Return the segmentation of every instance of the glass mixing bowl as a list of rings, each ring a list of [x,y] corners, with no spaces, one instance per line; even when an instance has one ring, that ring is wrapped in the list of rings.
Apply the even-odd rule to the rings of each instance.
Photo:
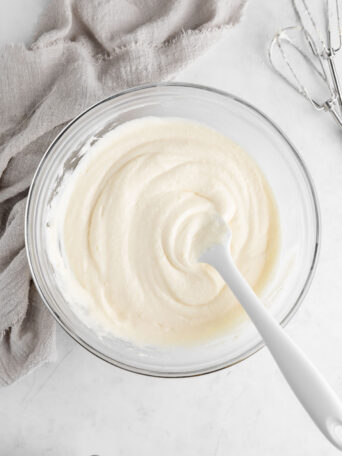
[[[145,116],[162,116],[187,118],[208,125],[235,141],[253,157],[269,181],[278,204],[282,236],[278,268],[274,278],[261,297],[275,318],[283,325],[293,316],[308,289],[316,265],[319,242],[319,214],[314,188],[306,167],[291,143],[273,122],[255,108],[237,97],[214,89],[188,84],[174,84],[166,83],[133,88],[112,96],[96,104],[81,114],[62,131],[47,150],[35,174],[28,197],[25,232],[27,254],[34,282],[43,300],[61,326],[78,342],[92,353],[117,366],[137,373],[167,377],[191,376],[210,372],[230,366],[250,356],[263,346],[263,342],[251,322],[246,318],[245,322],[214,340],[196,345],[177,347],[144,347],[110,336],[101,338],[75,315],[57,286],[55,273],[47,255],[46,242],[46,222],[49,205],[63,183],[64,175],[76,167],[82,154],[82,147],[91,141],[96,141],[108,131],[129,120]]]

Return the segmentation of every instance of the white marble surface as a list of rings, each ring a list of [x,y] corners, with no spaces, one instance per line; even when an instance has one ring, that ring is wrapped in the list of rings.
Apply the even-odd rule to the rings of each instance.
[[[119,370],[95,358],[70,339],[62,330],[58,329],[58,360],[53,364],[45,365],[15,384],[0,391],[0,456],[69,456],[112,455],[215,456],[332,456],[338,453],[315,428],[282,379],[268,352],[264,350],[234,368],[194,379],[165,380],[139,376]],[[273,74],[266,61],[267,44],[277,29],[293,22],[289,1],[251,0],[243,22],[220,43],[179,75],[178,80],[205,84],[232,92],[254,104],[274,119],[299,149],[313,176],[320,199],[323,224],[322,248],[317,274],[301,309],[288,327],[288,331],[316,363],[342,397],[342,276],[342,134],[326,114],[315,114],[310,106]],[[0,0],[0,44],[9,41],[29,40],[38,14],[47,0]]]

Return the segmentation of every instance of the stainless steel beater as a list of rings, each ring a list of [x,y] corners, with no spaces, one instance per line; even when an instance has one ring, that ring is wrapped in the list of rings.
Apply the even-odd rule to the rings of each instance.
[[[299,23],[297,26],[287,27],[281,30],[273,39],[269,48],[269,60],[274,70],[299,93],[309,100],[316,110],[323,110],[329,112],[342,128],[342,90],[335,63],[335,55],[341,48],[341,30],[339,0],[320,0],[321,12],[315,15],[312,10],[312,0],[309,8],[307,0],[292,0],[292,5]],[[303,82],[306,76],[307,82]]]

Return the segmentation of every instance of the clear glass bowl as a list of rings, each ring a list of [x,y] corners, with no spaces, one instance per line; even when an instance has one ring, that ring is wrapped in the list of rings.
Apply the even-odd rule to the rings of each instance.
[[[319,243],[319,216],[316,196],[308,171],[291,143],[273,122],[255,108],[239,98],[214,89],[188,84],[167,84],[152,85],[130,89],[112,96],[91,107],[70,123],[58,136],[47,150],[35,174],[28,197],[25,232],[28,258],[34,282],[43,300],[59,323],[74,339],[91,352],[114,365],[137,373],[167,377],[189,376],[203,374],[230,366],[250,356],[262,347],[263,343],[255,328],[247,318],[245,322],[225,335],[209,342],[191,346],[177,347],[140,347],[111,336],[100,338],[74,314],[58,288],[54,271],[47,256],[46,241],[46,218],[50,201],[63,183],[64,174],[77,166],[82,146],[94,137],[99,138],[108,131],[126,121],[145,116],[161,116],[186,118],[201,122],[214,128],[232,139],[246,150],[256,161],[268,179],[273,190],[279,207],[282,236],[279,265],[275,278],[261,297],[277,320],[283,325],[292,317],[308,289],[316,265]]]

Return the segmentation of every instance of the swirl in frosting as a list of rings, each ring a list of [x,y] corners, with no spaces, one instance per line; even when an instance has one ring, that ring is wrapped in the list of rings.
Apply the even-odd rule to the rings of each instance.
[[[208,237],[215,237],[218,228],[213,221],[218,213],[232,230],[232,256],[238,268],[256,292],[260,294],[270,279],[277,255],[279,242],[278,211],[268,183],[255,162],[237,145],[223,135],[208,127],[185,119],[147,117],[125,123],[108,133],[89,149],[65,184],[51,211],[49,223],[50,248],[49,257],[54,266],[61,290],[75,310],[82,309],[81,317],[94,326],[121,338],[140,344],[168,344],[203,341],[219,335],[244,318],[244,312],[228,287],[213,267],[196,261]]]

